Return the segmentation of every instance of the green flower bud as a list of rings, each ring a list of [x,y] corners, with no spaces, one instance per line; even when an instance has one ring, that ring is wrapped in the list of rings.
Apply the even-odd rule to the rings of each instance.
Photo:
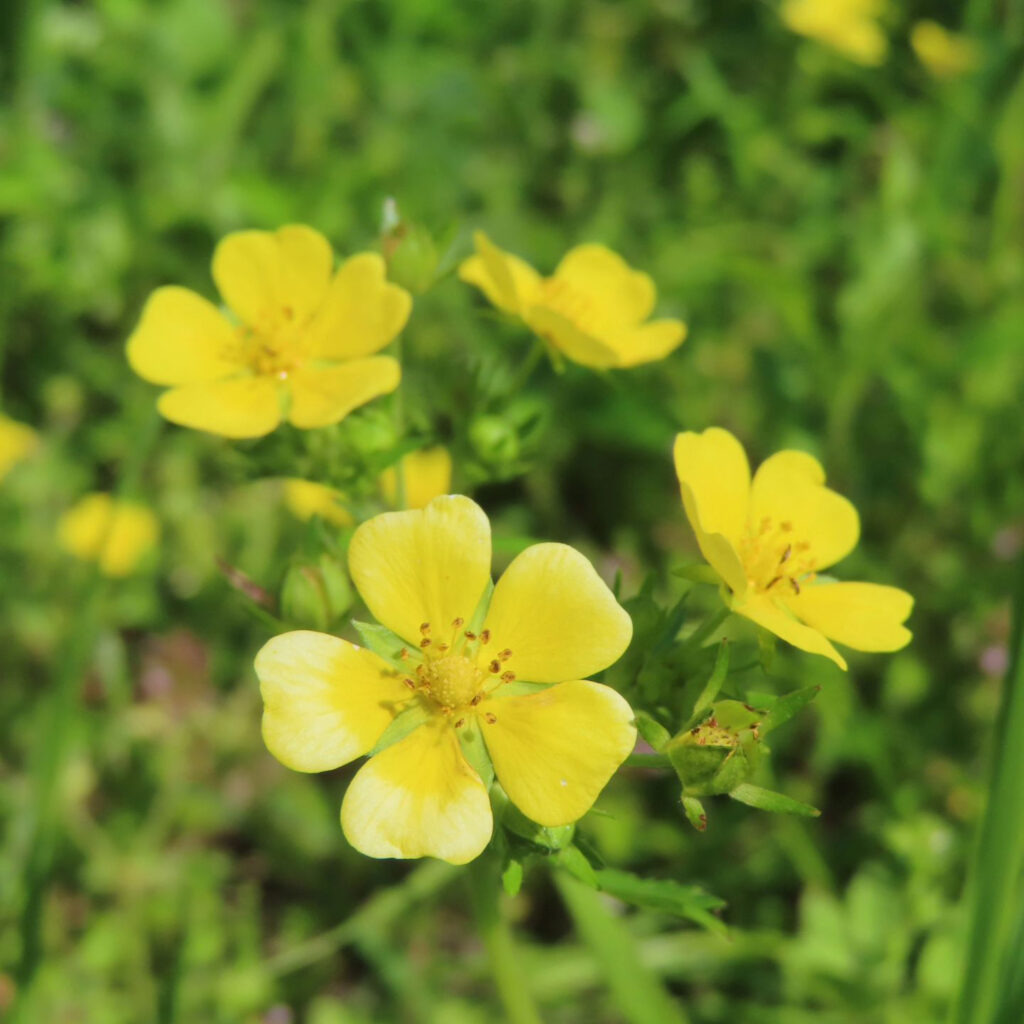
[[[520,455],[520,445],[515,427],[499,416],[485,415],[475,419],[470,427],[469,436],[474,449],[482,460],[489,465],[501,465],[514,462]]]
[[[389,264],[388,275],[390,280],[416,294],[424,294],[435,281],[439,260],[438,248],[430,232],[419,224],[403,223],[396,228],[388,241],[389,254],[388,259]]]
[[[347,611],[352,602],[352,588],[346,571],[338,561],[328,554],[323,554],[316,564],[298,564],[291,566],[286,574],[281,593],[281,612],[287,622],[296,626],[325,631]]]
[[[739,701],[723,700],[712,705],[709,717],[700,724],[675,736],[666,747],[666,751],[683,785],[684,795],[696,796],[725,794],[749,779],[757,765],[761,750],[759,731],[760,713]]]

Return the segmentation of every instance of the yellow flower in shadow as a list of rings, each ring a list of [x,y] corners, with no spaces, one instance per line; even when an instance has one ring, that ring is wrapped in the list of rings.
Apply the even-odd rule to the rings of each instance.
[[[913,598],[901,589],[871,583],[826,581],[817,575],[845,557],[855,546],[859,537],[859,517],[851,502],[825,486],[825,473],[815,458],[801,451],[781,451],[763,462],[752,479],[746,455],[736,437],[721,428],[711,428],[700,434],[689,432],[678,434],[673,453],[685,510],[703,554],[728,588],[730,608],[804,651],[825,655],[845,670],[847,664],[830,640],[863,651],[896,651],[910,642],[911,634],[902,624],[912,610]]]
[[[912,27],[910,38],[911,45],[919,60],[934,77],[943,79],[954,78],[973,69],[978,64],[978,53],[975,44],[964,36],[951,32],[936,22],[929,20],[920,20]]]
[[[232,438],[257,438],[274,430],[284,418],[298,428],[311,429],[337,423],[357,407],[398,387],[401,369],[395,358],[373,355],[392,341],[408,321],[412,300],[406,291],[386,281],[386,267],[380,255],[365,252],[350,258],[334,273],[332,247],[322,235],[307,226],[289,225],[274,231],[244,231],[230,234],[218,244],[213,261],[213,277],[234,321],[201,296],[180,286],[161,287],[152,294],[126,349],[131,367],[144,379],[171,388],[159,398],[158,409],[171,422]]]
[[[625,368],[663,359],[686,338],[686,324],[674,319],[649,320],[656,301],[656,286],[648,275],[630,268],[620,256],[600,244],[584,244],[571,249],[562,259],[553,275],[545,278],[523,260],[496,247],[483,232],[474,233],[476,253],[462,263],[458,272],[461,279],[479,288],[496,308],[521,319],[530,329],[568,359],[593,368]]]
[[[81,560],[96,562],[103,574],[113,577],[122,577],[131,574],[156,544],[159,534],[159,524],[149,508],[136,502],[115,499],[110,494],[94,493],[83,498],[62,516],[58,525],[58,540],[62,548]]]
[[[0,480],[2,480],[14,466],[28,456],[38,446],[39,438],[35,430],[0,413]]]
[[[781,18],[791,31],[814,39],[830,47],[854,62],[867,66],[882,64],[888,52],[888,40],[878,21],[885,9],[885,0],[785,0],[781,8]]]
[[[498,781],[519,811],[543,826],[573,823],[586,812],[636,742],[632,709],[616,691],[585,678],[616,661],[631,641],[632,623],[587,559],[565,544],[536,544],[516,557],[498,582],[478,628],[469,625],[490,591],[491,536],[486,514],[464,496],[442,496],[420,510],[385,513],[366,522],[354,533],[349,552],[350,575],[372,614],[398,638],[393,663],[335,636],[301,630],[272,638],[257,655],[255,664],[264,701],[263,734],[270,753],[291,769],[310,772],[331,770],[373,751],[390,725],[405,711],[411,727],[375,752],[354,776],[344,799],[340,821],[352,846],[371,857],[434,857],[463,864],[483,852],[494,827],[487,787],[461,744],[482,738]],[[547,686],[522,688],[523,681]]]

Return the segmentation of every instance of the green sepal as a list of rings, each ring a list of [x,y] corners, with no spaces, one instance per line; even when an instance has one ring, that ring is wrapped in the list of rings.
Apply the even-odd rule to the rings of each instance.
[[[579,881],[591,888],[596,890],[600,888],[597,873],[587,857],[577,846],[570,844],[556,852],[553,859],[564,870]]]
[[[760,810],[775,813],[786,813],[809,817],[820,817],[820,810],[789,797],[745,782],[730,791],[728,795],[733,799]]]
[[[457,730],[457,734],[463,756],[480,778],[484,785],[485,789],[489,790],[494,780],[494,769],[475,715],[467,716],[465,724]]]
[[[704,563],[692,563],[672,570],[672,575],[695,583],[719,585],[722,581],[720,576],[711,566]]]
[[[432,713],[422,699],[417,699],[414,704],[400,712],[384,731],[371,751],[367,755],[372,756],[403,739],[410,733],[428,720]]]
[[[821,689],[820,684],[784,694],[771,703],[761,722],[760,728],[762,733],[769,733],[793,717],[817,696]]]
[[[646,711],[637,711],[635,715],[636,727],[641,737],[656,751],[662,751],[670,740],[672,734]]]
[[[479,635],[482,629],[491,601],[494,589],[494,583],[492,579],[488,578],[487,584],[483,593],[468,623],[464,628],[468,631]]]
[[[685,813],[692,826],[699,831],[703,832],[707,830],[707,816],[703,806],[698,798],[683,793],[681,797],[681,802]]]
[[[555,827],[542,826],[527,818],[509,799],[500,784],[494,784],[491,788],[491,799],[496,819],[513,834],[544,850],[557,852],[571,842],[575,829],[573,824]]]
[[[366,623],[356,620],[352,620],[352,624],[360,636],[366,648],[370,650],[394,667],[404,672],[409,668],[403,661],[401,656],[402,651],[409,651],[408,645],[399,637],[387,628],[376,623]]]

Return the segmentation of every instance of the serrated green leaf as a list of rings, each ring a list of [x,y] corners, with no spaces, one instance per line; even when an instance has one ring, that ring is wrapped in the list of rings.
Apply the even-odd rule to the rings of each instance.
[[[523,863],[517,859],[510,859],[505,866],[501,874],[503,888],[507,895],[511,897],[517,896],[521,888],[523,877]]]
[[[809,817],[820,817],[820,810],[784,795],[747,783],[743,783],[735,788],[728,794],[731,798],[754,808],[774,813],[786,813]]]
[[[384,627],[376,623],[366,623],[356,620],[352,620],[352,624],[359,634],[363,642],[364,646],[396,668],[402,671],[408,671],[408,665],[404,663],[401,657],[401,652],[409,650],[408,645],[398,636]]]
[[[430,718],[431,711],[418,697],[416,702],[411,706],[400,712],[385,730],[368,756],[373,756],[402,739]]]
[[[760,723],[760,731],[765,734],[769,733],[790,719],[815,698],[821,689],[821,685],[815,685],[781,696],[771,704],[765,716]]]
[[[719,934],[725,935],[727,930],[723,922],[710,912],[726,905],[724,901],[696,886],[682,884],[673,880],[645,878],[621,870],[605,868],[595,872],[598,887],[603,891],[635,906],[667,912],[693,921]]]

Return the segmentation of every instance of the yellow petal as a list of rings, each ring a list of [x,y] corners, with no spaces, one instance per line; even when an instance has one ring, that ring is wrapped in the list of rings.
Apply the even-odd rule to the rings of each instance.
[[[127,356],[132,369],[141,377],[155,384],[173,385],[212,380],[237,373],[242,361],[236,330],[212,303],[188,289],[169,286],[156,289],[145,304],[140,321],[127,343]]]
[[[493,305],[505,312],[515,315],[522,315],[525,308],[531,302],[540,284],[541,278],[535,269],[518,257],[496,247],[483,232],[478,231],[473,234],[476,254],[463,262],[459,269],[459,275],[462,280],[481,289]]]
[[[26,457],[38,444],[38,433],[30,427],[13,420],[0,413],[0,479],[4,478],[14,465]]]
[[[608,336],[603,341],[618,354],[618,365],[625,367],[632,367],[664,358],[683,342],[687,333],[687,327],[683,322],[676,320],[658,320],[632,329],[624,333]]]
[[[656,290],[652,279],[645,273],[633,270],[618,254],[600,244],[583,244],[573,248],[564,256],[553,275],[556,282],[563,282],[573,291],[585,296],[603,324],[602,336],[638,325],[650,315],[656,299]]]
[[[906,592],[894,587],[861,582],[818,583],[803,587],[800,594],[787,596],[784,602],[798,617],[830,639],[858,650],[884,652],[901,649],[911,640],[911,633],[902,624],[912,610],[913,598]]]
[[[217,246],[213,260],[213,276],[226,303],[246,325],[270,332],[283,325],[302,324],[317,310],[327,293],[333,260],[330,244],[318,231],[302,225],[288,225],[274,232],[250,230],[229,234]]]
[[[621,763],[633,749],[636,737],[632,708],[614,689],[589,681],[569,681],[527,696],[488,699],[480,707],[479,721],[499,781],[513,803],[530,819],[549,828],[574,822],[586,813]]]
[[[349,564],[352,578],[370,612],[383,625],[416,646],[421,640],[420,625],[429,622],[433,636],[447,639],[456,617],[469,622],[489,581],[491,552],[490,525],[481,507],[464,496],[445,496],[434,499],[424,509],[380,514],[361,525],[354,533],[349,549]]]
[[[439,446],[409,453],[400,460],[405,496],[404,508],[421,509],[436,497],[446,494],[451,490],[452,464],[451,456],[446,448]],[[398,502],[398,473],[395,467],[388,467],[380,476],[381,493],[392,506]]]
[[[847,499],[824,486],[825,474],[819,462],[809,454],[799,451],[786,450],[775,454],[764,461],[755,474],[751,488],[750,519],[753,525],[768,517],[776,524],[787,522],[792,524],[792,537],[811,545],[805,556],[814,561],[814,570],[819,571],[839,561],[854,548],[859,537],[859,519],[856,509]]]
[[[455,732],[446,721],[435,718],[411,732],[408,736],[371,758],[358,772],[349,787],[342,806],[341,820],[344,833],[353,847],[368,856],[380,858],[403,858],[434,857],[459,865],[478,857],[489,841],[493,825],[489,799],[482,781],[463,758]]]
[[[273,431],[280,423],[280,394],[277,382],[267,377],[241,376],[233,378],[185,385],[164,393],[158,401],[158,410],[170,422],[234,439],[261,437]]]
[[[604,369],[619,366],[619,355],[604,341],[583,330],[560,313],[544,306],[532,306],[526,310],[525,320],[534,332],[552,345],[573,362],[593,368]]]
[[[738,440],[726,430],[712,427],[702,433],[686,432],[677,435],[674,446],[674,462],[685,510],[704,556],[736,594],[743,594],[748,584],[737,549],[746,531],[750,484],[749,465],[744,451]]]
[[[83,560],[96,561],[104,575],[122,577],[130,574],[155,545],[159,532],[158,522],[152,512],[146,507],[135,502],[114,500],[109,494],[97,493],[85,497],[63,515],[58,524],[58,540],[63,549]]]
[[[948,30],[935,21],[925,19],[915,23],[910,34],[911,45],[917,57],[933,76],[941,78],[951,78],[970,70],[978,64],[977,49],[971,40]]]
[[[845,661],[828,640],[817,630],[798,621],[788,609],[775,602],[767,595],[750,592],[745,600],[734,602],[733,610],[758,624],[799,649],[828,657],[844,670],[848,667]]]
[[[340,268],[331,283],[321,307],[309,328],[308,341],[310,353],[315,357],[329,359],[351,359],[373,354],[392,341],[405,326],[413,306],[409,292],[386,280],[386,263],[377,253],[362,253],[348,259]]]
[[[337,423],[355,409],[381,395],[394,391],[400,381],[401,374],[400,363],[388,356],[377,356],[329,366],[305,365],[288,376],[291,398],[288,418],[293,425],[302,429],[314,429]]]
[[[258,653],[254,662],[264,704],[262,731],[267,748],[282,764],[297,771],[316,772],[334,769],[370,751],[411,695],[394,670],[371,652],[336,637],[312,631],[294,631],[271,638]]]
[[[285,480],[285,503],[292,514],[302,521],[307,521],[316,516],[339,526],[353,525],[354,519],[345,506],[344,496],[337,490],[318,483],[295,478]]]
[[[496,585],[485,624],[492,634],[485,655],[509,649],[512,653],[502,667],[523,681],[549,683],[584,677],[600,671],[615,662],[627,648],[632,635],[632,621],[584,555],[564,544],[546,543],[530,546],[513,560]]]

